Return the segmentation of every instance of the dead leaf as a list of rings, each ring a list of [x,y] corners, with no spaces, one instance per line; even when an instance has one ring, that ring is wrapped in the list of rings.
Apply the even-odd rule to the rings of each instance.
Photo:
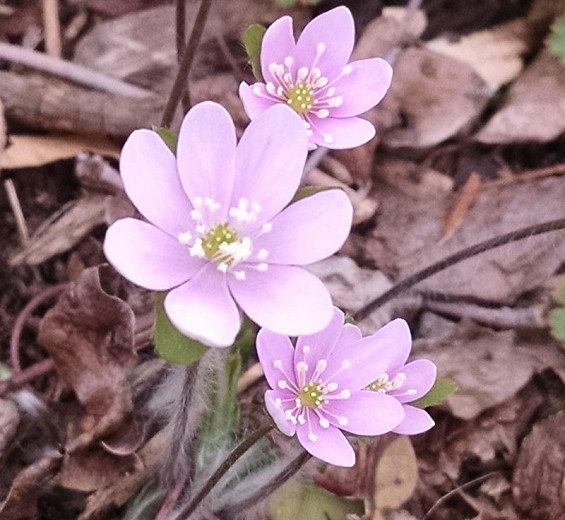
[[[11,401],[4,399],[0,399],[0,459],[4,450],[16,433],[20,420],[20,416],[16,405]]]
[[[438,366],[438,372],[442,377],[456,382],[458,389],[456,393],[446,397],[445,404],[454,416],[467,420],[473,419],[486,410],[507,401],[526,385],[534,373],[553,363],[552,359],[554,346],[547,344],[545,340],[532,344],[522,342],[518,345],[514,331],[493,332],[489,329],[483,328],[469,321],[463,320],[454,330],[451,336],[439,339],[416,340],[414,347],[415,356],[431,359]],[[565,356],[561,356],[561,364],[564,364]]]
[[[0,169],[2,164],[2,163],[5,152],[5,148],[7,140],[6,125],[4,115],[4,110],[1,98],[0,101]]]
[[[502,106],[479,132],[475,135],[475,139],[480,142],[490,144],[512,143],[533,141],[544,142],[553,140],[565,131],[565,64],[558,56],[554,55],[548,50],[544,50],[539,55],[528,67],[525,71],[511,86]]]
[[[427,148],[438,144],[464,131],[477,119],[492,96],[493,92],[468,64],[462,62],[427,49],[409,48],[396,60],[394,78],[390,89],[381,104],[383,110],[396,111],[399,115],[396,125],[386,130],[382,143],[391,148]]]
[[[105,138],[98,136],[52,135],[11,135],[10,144],[0,159],[0,167],[4,169],[13,169],[39,166],[60,160],[72,158],[85,151],[92,152],[119,160],[119,148]]]
[[[469,64],[494,92],[502,86],[514,80],[520,73],[523,67],[523,58],[529,49],[528,43],[529,37],[528,25],[525,19],[518,19],[510,22],[493,27],[464,36],[455,42],[443,37],[428,41],[426,47],[434,51]]]
[[[399,509],[412,495],[418,481],[418,467],[415,453],[409,438],[405,436],[399,436],[387,445],[378,461],[375,477],[374,499],[375,509],[372,520],[385,520],[387,511]]]
[[[559,519],[565,509],[565,496],[563,492],[563,484],[565,480],[565,438],[562,434],[565,430],[565,412],[562,411],[548,417],[535,425],[532,430],[525,438],[521,446],[513,477],[513,494],[519,508],[526,517],[535,520]]]
[[[352,236],[352,241],[358,242],[361,254],[368,256],[367,261],[373,262],[386,273],[393,273],[398,281],[458,251],[487,239],[537,223],[565,216],[565,182],[560,178],[546,178],[533,182],[481,191],[461,227],[446,244],[437,245],[443,233],[443,219],[449,211],[450,197],[444,193],[429,194],[417,200],[384,183],[377,183],[374,188],[379,195],[381,206],[377,225],[368,236]],[[450,267],[419,284],[416,289],[427,290],[480,298],[509,304],[519,295],[540,285],[559,268],[565,257],[565,242],[562,230],[515,242],[471,258]]]
[[[453,208],[446,219],[444,231],[440,243],[446,243],[460,227],[471,206],[475,200],[481,184],[481,178],[479,174],[473,171],[467,180],[461,191]]]
[[[117,275],[107,266],[87,268],[76,282],[71,283],[54,307],[45,315],[40,324],[38,341],[50,354],[62,379],[73,389],[87,413],[81,422],[79,435],[70,443],[73,448],[90,444],[94,440],[110,433],[127,417],[132,408],[131,394],[126,379],[129,368],[135,359],[134,346],[134,316],[132,310],[124,301],[113,295],[119,283]],[[66,450],[73,451],[68,445]]]

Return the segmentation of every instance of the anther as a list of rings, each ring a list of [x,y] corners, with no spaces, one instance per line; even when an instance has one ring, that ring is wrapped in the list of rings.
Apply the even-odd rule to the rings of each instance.
[[[329,420],[325,418],[321,417],[323,418],[320,418],[319,423],[322,428],[328,428],[330,425]]]
[[[280,389],[286,389],[288,387],[287,382],[286,380],[279,380],[277,384]]]

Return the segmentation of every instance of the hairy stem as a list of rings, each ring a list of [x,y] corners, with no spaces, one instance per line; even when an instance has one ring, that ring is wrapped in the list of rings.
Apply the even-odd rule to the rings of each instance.
[[[162,116],[161,127],[169,127],[172,121],[175,111],[182,96],[186,89],[186,85],[188,74],[192,65],[198,45],[202,35],[212,0],[202,0],[194,23],[193,28],[183,53],[178,72]]]
[[[229,507],[229,513],[234,516],[244,511],[255,504],[265,499],[285,483],[301,469],[305,463],[309,461],[312,456],[307,451],[302,451],[299,455],[292,460],[284,469],[269,482],[260,488],[245,500]]]
[[[529,237],[561,229],[565,229],[565,218],[554,220],[534,225],[492,238],[470,247],[466,248],[451,255],[406,278],[356,312],[353,316],[355,320],[361,320],[386,303],[401,293],[422,281],[443,270],[464,260],[494,248]]]
[[[234,464],[240,458],[257,442],[272,430],[272,425],[265,425],[258,429],[241,442],[228,456],[216,470],[207,481],[202,488],[186,506],[182,510],[178,516],[187,520],[214,487]]]

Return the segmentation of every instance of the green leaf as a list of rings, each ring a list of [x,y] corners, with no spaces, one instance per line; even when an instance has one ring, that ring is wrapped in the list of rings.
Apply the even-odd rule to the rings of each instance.
[[[561,341],[565,341],[565,308],[560,307],[551,311],[549,317],[549,324],[551,328],[551,332],[553,336],[557,339]]]
[[[178,135],[167,127],[155,127],[154,130],[163,140],[165,143],[174,154],[176,154],[177,145],[178,141]]]
[[[565,61],[565,13],[556,19],[551,29],[551,33],[547,40],[547,44],[549,48],[554,54],[558,56]]]
[[[294,481],[289,481],[274,496],[271,502],[270,515],[274,520],[293,520],[297,519],[318,520],[347,520],[348,515],[355,515],[362,516],[364,512],[363,502],[359,500],[352,500],[337,496],[315,485],[308,483],[301,483]]]
[[[166,361],[172,364],[179,364],[184,365],[197,362],[206,351],[208,349],[199,342],[184,335],[174,327],[165,312],[163,304],[165,293],[158,293],[156,297],[156,312],[154,334],[154,342],[158,355]]]
[[[444,379],[437,379],[430,391],[419,399],[408,404],[421,408],[425,408],[437,405],[444,401],[446,397],[454,393],[457,389],[456,383],[452,381]]]
[[[564,284],[555,292],[554,296],[553,296],[556,301],[564,305],[565,305],[565,284]]]
[[[281,6],[285,7],[289,7],[295,4],[296,2],[296,0],[278,0],[278,2]]]
[[[248,26],[243,35],[243,41],[252,69],[254,75],[258,81],[263,81],[263,78],[261,70],[260,58],[262,41],[266,30],[264,26],[257,24],[253,24]]]
[[[320,187],[316,186],[304,186],[299,188],[292,199],[289,204],[292,204],[300,200],[317,194],[324,191],[336,189],[341,189],[341,188],[333,186]]]

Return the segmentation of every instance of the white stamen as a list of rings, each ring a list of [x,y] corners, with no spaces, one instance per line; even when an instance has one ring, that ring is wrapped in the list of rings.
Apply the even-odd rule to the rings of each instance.
[[[325,109],[319,109],[316,114],[319,118],[323,119],[328,117],[330,113],[329,114],[329,110]]]
[[[342,105],[343,101],[343,97],[341,96],[337,96],[328,100],[328,105],[332,107],[338,107]]]
[[[289,68],[293,65],[294,61],[292,57],[289,56],[284,58],[284,64]]]
[[[318,43],[316,48],[317,52],[317,54],[321,54],[326,50],[326,46],[323,42],[319,42],[321,43]]]
[[[345,389],[341,391],[339,395],[345,399],[347,399],[351,396],[351,392],[349,389]]]
[[[327,360],[323,359],[321,359],[317,361],[316,372],[320,373],[321,374],[327,367]]]
[[[257,84],[253,86],[252,90],[254,94],[258,95],[262,94],[260,85]]]
[[[304,425],[306,422],[304,415],[299,415],[297,418],[298,422],[302,425]]]
[[[196,197],[194,203],[194,204],[197,208],[202,207],[203,203],[203,199],[200,197]]]
[[[303,353],[305,354],[309,354],[311,350],[311,347],[308,345],[304,345],[302,348]]]
[[[259,250],[256,256],[257,256],[257,259],[261,260],[265,260],[268,256],[268,251],[265,249],[263,248]]]
[[[329,420],[325,418],[321,417],[323,418],[320,418],[319,423],[322,428],[328,428],[330,425]]]
[[[338,383],[334,382],[331,382],[326,385],[327,392],[334,392],[338,387]]]
[[[348,423],[348,419],[345,417],[339,417],[338,420],[339,425],[342,426],[346,426]]]
[[[275,96],[276,94],[276,89],[275,85],[271,82],[267,82],[266,87],[267,92],[272,95]]]
[[[309,72],[308,68],[303,66],[298,70],[297,75],[298,79],[303,82],[307,77],[309,73]]]
[[[202,214],[198,209],[195,209],[191,210],[190,214],[194,221],[201,221],[202,219]]]
[[[329,97],[335,96],[334,95],[336,91],[335,87],[329,87],[326,94],[327,94],[328,98]]]
[[[325,143],[330,144],[334,142],[334,139],[332,135],[328,134],[326,134],[325,136],[324,134],[324,139]]]
[[[189,248],[189,252],[191,256],[201,257],[205,257],[205,252],[202,246],[202,241],[201,239],[197,239],[192,247]]]
[[[327,77],[322,76],[315,81],[314,87],[318,88],[322,88],[328,84],[328,80],[329,81]]]
[[[275,404],[280,407],[282,406],[282,402],[281,398],[277,397],[276,399],[275,397]]]
[[[225,273],[226,273],[229,267],[229,265],[228,264],[224,262],[220,262],[217,266],[217,269],[222,272]]]
[[[343,69],[343,74],[346,75],[351,73],[353,69],[351,65],[352,64],[347,64]]]
[[[405,391],[405,395],[413,395],[417,393],[417,390],[415,389],[410,389]]]
[[[271,231],[273,226],[272,223],[268,222],[270,223],[265,223],[262,227],[262,231],[263,233],[267,233]]]
[[[277,384],[280,389],[284,389],[288,388],[287,381],[285,380],[279,380]]]
[[[304,374],[308,369],[308,365],[307,363],[303,361],[299,361],[296,365],[296,369],[298,373]]]
[[[244,271],[240,270],[241,271],[235,271],[234,274],[236,279],[242,281],[246,279],[246,274]]]
[[[181,244],[186,245],[190,244],[190,243],[192,239],[192,234],[189,232],[183,232],[178,234],[178,240]]]
[[[258,264],[257,265],[257,270],[264,272],[268,270],[268,264],[266,263],[260,263]]]
[[[317,437],[314,433],[310,432],[308,435],[309,440],[312,442],[316,442],[317,438]]]
[[[198,224],[196,228],[196,231],[201,234],[204,234],[206,230],[206,226],[202,224]]]
[[[273,362],[273,366],[278,369],[282,368],[282,360],[276,360]]]

